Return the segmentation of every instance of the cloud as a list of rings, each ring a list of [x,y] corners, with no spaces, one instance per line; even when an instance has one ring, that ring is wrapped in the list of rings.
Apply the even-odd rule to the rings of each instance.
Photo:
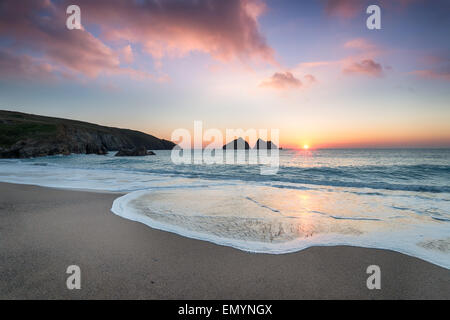
[[[346,58],[341,60],[340,63],[343,67],[342,72],[348,75],[360,74],[365,75],[376,77],[380,77],[384,75],[383,68],[380,63],[375,62],[374,58],[385,52],[373,43],[363,38],[355,38],[357,39],[352,39],[344,43],[344,48],[356,50],[358,53],[351,55]],[[391,69],[393,68],[389,67]]]
[[[450,50],[445,50],[447,51],[444,51],[432,54],[427,54],[422,57],[421,62],[425,63],[429,65],[450,65]]]
[[[268,79],[263,81],[260,85],[260,87],[268,87],[278,89],[300,88],[302,86],[302,82],[299,79],[295,78],[291,72],[285,71],[287,72],[277,72],[272,75],[273,76]]]
[[[367,60],[363,60],[360,62],[353,62],[348,65],[343,69],[343,73],[346,74],[360,74],[372,76],[377,77],[381,77],[383,74],[383,69],[381,65],[370,59],[365,59]]]
[[[334,64],[336,64],[336,61],[314,61],[310,62],[304,62],[299,64],[300,67],[310,68],[314,68],[328,66]]]
[[[273,50],[268,45],[258,26],[258,17],[266,10],[263,2],[259,0],[193,0],[177,1],[173,0],[161,1],[136,1],[132,2],[119,0],[80,0],[76,2],[88,13],[88,22],[100,25],[104,38],[110,41],[126,41],[136,44],[140,44],[146,52],[158,60],[166,56],[173,57],[181,57],[191,52],[202,52],[210,55],[215,59],[222,61],[229,61],[235,59],[247,62],[254,60],[275,63]]]
[[[410,73],[413,74],[422,78],[428,79],[439,80],[450,81],[450,71],[448,70],[444,71],[424,70],[417,70]]]
[[[307,74],[303,77],[303,81],[297,78],[290,72],[286,71],[287,72],[278,72],[274,73],[271,77],[261,82],[259,86],[263,88],[286,89],[306,88],[318,82],[316,78],[312,74]]]
[[[364,6],[364,1],[358,0],[326,0],[325,5],[325,11],[328,15],[332,16],[336,16],[342,18],[351,18],[356,16],[356,15],[365,13]]]
[[[123,47],[121,51],[121,57],[124,62],[130,64],[128,63],[132,63],[134,60],[134,55],[132,49],[130,45],[126,45],[128,46]]]
[[[326,13],[330,16],[346,19],[353,18],[359,15],[365,15],[367,7],[372,4],[376,4],[375,1],[363,0],[322,0],[324,3],[324,9]],[[418,1],[416,0],[378,0],[378,4],[382,8],[400,10],[404,10],[408,6]]]
[[[98,25],[101,35],[95,36],[87,30],[68,30],[65,26],[66,13],[65,9],[72,1],[23,0],[19,3],[14,0],[2,0],[0,7],[0,36],[12,43],[13,50],[8,56],[3,55],[0,59],[11,59],[14,54],[22,63],[17,65],[17,75],[23,74],[27,76],[26,70],[20,67],[27,63],[32,69],[37,70],[45,65],[52,66],[51,72],[57,72],[94,78],[100,75],[126,75],[136,78],[149,78],[162,81],[166,76],[153,75],[147,72],[122,66],[121,63],[132,63],[135,55],[132,48],[136,45],[155,58],[157,66],[161,59],[166,56],[179,57],[195,51],[208,54],[217,60],[228,61],[235,59],[246,62],[255,60],[274,63],[273,51],[267,44],[258,27],[258,18],[265,10],[264,2],[257,0],[189,0],[183,1],[169,0],[161,2],[151,1],[95,0],[97,1],[78,0],[77,4],[81,9],[81,18],[83,26]],[[37,63],[31,56],[40,58],[45,64]],[[26,52],[28,57],[22,56]]]
[[[422,57],[422,61],[425,65],[419,70],[415,70],[408,73],[415,75],[424,79],[441,80],[446,81],[450,81],[450,50],[444,50],[439,52],[435,52],[434,54],[428,54]]]
[[[118,54],[111,48],[85,30],[68,30],[65,26],[66,11],[61,11],[50,1],[40,0],[22,1],[19,6],[16,1],[4,0],[0,12],[0,35],[11,39],[16,59],[28,64],[30,68],[38,68],[32,58],[20,55],[20,51],[33,52],[33,56],[40,56],[42,60],[59,72],[67,74],[79,74],[92,78],[97,77],[100,73],[109,74],[126,74],[135,75],[136,71],[126,68],[121,68]],[[17,77],[21,74],[27,75],[26,71],[17,64]],[[13,58],[3,55],[2,59]]]
[[[358,74],[375,77],[380,77],[384,75],[384,70],[392,70],[392,66],[387,66],[383,68],[381,64],[375,61],[381,55],[385,53],[385,50],[381,48],[377,45],[363,38],[357,38],[346,41],[343,45],[344,49],[353,50],[350,54],[340,59],[332,60],[313,61],[300,63],[296,69],[299,72],[309,71],[312,69],[320,69],[328,71],[339,70],[346,75],[354,75]]]
[[[367,51],[372,50],[373,50],[377,47],[374,44],[363,38],[358,38],[347,41],[348,42],[344,43],[344,47],[347,48],[361,50]]]
[[[50,64],[42,62],[28,55],[15,55],[5,50],[0,50],[0,74],[2,78],[12,79],[17,78],[21,78],[29,80],[40,79],[45,79],[49,80],[53,78],[53,72],[54,68]]]
[[[388,50],[364,38],[357,38],[346,41],[343,46],[345,49],[352,50],[352,54],[345,60],[353,59],[351,60],[359,60],[374,59],[379,56],[385,54]]]
[[[305,81],[306,79],[307,84],[309,84],[310,85],[318,82],[316,78],[312,75],[310,74],[308,74],[304,76]]]

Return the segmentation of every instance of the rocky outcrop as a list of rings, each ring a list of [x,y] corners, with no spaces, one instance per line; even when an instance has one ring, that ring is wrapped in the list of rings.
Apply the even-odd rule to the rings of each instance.
[[[241,138],[238,138],[224,145],[223,148],[225,150],[246,150],[250,149],[248,142]]]
[[[141,156],[154,155],[156,154],[152,151],[147,151],[146,147],[144,146],[143,146],[139,148],[129,149],[122,149],[118,151],[115,155],[116,156]]]
[[[74,153],[97,154],[102,155],[107,154],[108,150],[104,146],[93,143],[89,143],[78,145],[70,145],[64,142],[52,141],[47,141],[43,142],[35,139],[28,139],[26,140],[21,140],[9,148],[0,151],[0,158],[25,158],[45,156],[58,155],[58,154],[67,155]]]
[[[265,141],[261,139],[258,139],[254,147],[254,149],[278,149],[277,145],[270,141]]]
[[[102,155],[110,151],[124,149],[132,150],[141,147],[154,150],[170,150],[176,145],[170,141],[164,140],[138,131],[102,126],[85,122],[41,116],[9,111],[0,111],[0,158],[27,158],[61,154],[66,155],[71,153],[98,154]]]

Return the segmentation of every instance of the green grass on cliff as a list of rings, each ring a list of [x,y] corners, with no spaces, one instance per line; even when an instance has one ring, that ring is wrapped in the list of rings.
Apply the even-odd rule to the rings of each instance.
[[[40,137],[49,136],[57,133],[57,126],[52,124],[46,124],[31,122],[16,122],[14,123],[0,123],[0,146],[5,147],[9,147],[15,143],[23,139]]]
[[[125,148],[145,146],[149,149],[161,150],[162,149],[172,149],[175,144],[173,142],[160,139],[156,137],[139,131],[103,126],[91,123],[75,120],[50,117],[5,110],[0,110],[0,147],[7,148],[19,141],[29,138],[36,140],[41,143],[51,143],[57,135],[66,134],[63,138],[73,138],[81,143],[89,143],[87,136],[97,140],[98,144],[103,143],[102,136],[105,141],[111,141],[113,137],[115,141],[110,146],[105,145],[106,148]]]

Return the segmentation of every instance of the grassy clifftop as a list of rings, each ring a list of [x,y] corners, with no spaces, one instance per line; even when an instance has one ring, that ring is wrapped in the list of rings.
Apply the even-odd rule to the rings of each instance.
[[[0,110],[0,158],[17,158],[32,157],[58,154],[81,153],[92,153],[103,154],[111,150],[118,150],[124,148],[146,147],[148,149],[172,149],[175,143],[165,140],[138,131],[102,126],[86,122],[23,113],[11,111]]]

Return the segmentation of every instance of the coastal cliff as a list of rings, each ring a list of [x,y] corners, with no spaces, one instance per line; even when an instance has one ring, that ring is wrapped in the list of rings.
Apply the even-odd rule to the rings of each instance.
[[[105,154],[109,151],[124,149],[132,149],[142,147],[154,150],[171,150],[175,145],[172,141],[165,140],[137,131],[103,126],[80,121],[35,115],[17,112],[0,110],[0,158],[23,158],[44,156],[62,154],[67,155],[71,153],[86,154]]]

